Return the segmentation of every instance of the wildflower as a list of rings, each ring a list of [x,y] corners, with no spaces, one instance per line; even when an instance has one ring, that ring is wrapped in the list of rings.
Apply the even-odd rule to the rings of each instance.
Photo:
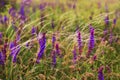
[[[79,53],[81,56],[82,50],[82,46],[81,35],[79,31],[78,32],[77,38],[78,40],[77,39],[78,43]]]
[[[76,63],[77,55],[76,51],[76,47],[74,47],[73,54],[73,62]]]
[[[25,20],[25,12],[23,4],[20,8],[19,15],[20,13],[20,19]]]
[[[16,46],[14,50],[13,49],[14,52],[12,57],[12,61],[14,64],[17,60],[17,56],[20,51],[20,46]]]
[[[117,20],[115,17],[113,20],[112,30],[113,28],[114,27],[115,27]]]
[[[46,4],[45,3],[41,3],[39,7],[39,8],[42,12],[45,8]]]
[[[60,44],[56,43],[56,52],[59,56],[60,54],[60,52],[59,45]]]
[[[115,25],[117,21],[117,19],[115,17],[113,20],[113,24]]]
[[[94,55],[92,58],[93,62],[94,61],[97,59],[97,55]]]
[[[109,16],[107,15],[104,20],[107,27],[109,24]]]
[[[1,56],[0,60],[1,59],[0,61],[3,65],[5,63],[6,59],[6,48],[2,48],[0,55]]]
[[[33,34],[35,34],[36,33],[36,29],[33,25],[31,32]]]
[[[5,14],[3,21],[5,23],[6,23],[8,19],[6,15]]]
[[[41,56],[43,56],[46,45],[46,40],[45,33],[41,34],[39,33],[38,37],[40,48],[40,50],[37,56],[36,64],[37,63],[39,63],[41,58],[43,57]]]
[[[90,57],[89,56],[94,47],[94,42],[95,44],[94,37],[94,28],[92,27],[90,27],[90,37],[88,49],[88,53],[87,53],[86,57]]]
[[[52,52],[52,64],[54,68],[56,65],[56,54],[54,49]]]
[[[104,80],[103,69],[103,67],[100,67],[98,71],[98,80]]]
[[[18,54],[20,51],[20,46],[17,44],[16,39],[14,42],[10,42],[9,47],[9,48],[11,51],[10,55],[12,58],[12,62],[15,63],[17,59],[16,59]]]
[[[23,16],[25,16],[24,6],[21,6],[20,9],[19,14]]]
[[[15,9],[13,7],[9,9],[9,14],[13,17],[17,16],[16,15]]]
[[[90,37],[89,48],[92,49],[94,48],[94,28],[91,28],[90,33]]]
[[[0,40],[2,37],[2,32],[0,32]]]
[[[4,53],[0,52],[0,65],[4,65],[3,54]]]

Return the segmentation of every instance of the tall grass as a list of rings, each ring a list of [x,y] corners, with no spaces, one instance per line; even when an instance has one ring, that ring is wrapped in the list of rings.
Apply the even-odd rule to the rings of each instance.
[[[101,1],[92,0],[89,2],[86,0],[78,0],[72,1],[64,0],[66,1],[61,0],[57,2],[55,1],[42,1],[38,2],[32,1],[32,3],[25,5],[18,0],[16,4],[16,8],[13,12],[15,11],[15,16],[9,15],[9,10],[12,6],[8,5],[8,9],[4,12],[0,12],[1,17],[0,18],[0,79],[5,80],[103,80],[103,78],[106,80],[120,80],[120,57],[119,53],[120,51],[119,47],[120,42],[119,37],[120,39],[120,30],[119,26],[120,20],[120,15],[119,6],[120,2],[117,0],[109,0],[111,1],[105,0],[106,1],[100,0]],[[19,13],[21,4],[24,8],[25,16]],[[106,21],[110,23],[107,25],[105,19],[107,15],[109,17]],[[14,47],[10,48],[10,43],[13,43]],[[8,20],[4,20],[4,16],[7,16]],[[116,18],[116,24],[112,21]],[[11,52],[13,52],[14,56],[11,56]],[[26,18],[24,20],[21,16]],[[34,27],[34,34],[32,31]],[[103,31],[106,30],[106,33]],[[107,9],[108,6],[108,11]],[[92,30],[91,28],[92,25]]]

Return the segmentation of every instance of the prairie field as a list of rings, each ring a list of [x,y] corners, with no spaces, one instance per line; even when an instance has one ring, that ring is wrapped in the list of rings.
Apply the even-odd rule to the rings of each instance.
[[[120,0],[0,0],[0,80],[120,80]]]

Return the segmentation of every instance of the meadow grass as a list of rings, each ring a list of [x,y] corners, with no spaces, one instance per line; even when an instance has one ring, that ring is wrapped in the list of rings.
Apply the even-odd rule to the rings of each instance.
[[[0,65],[0,79],[5,80],[103,80],[98,78],[98,73],[100,68],[103,67],[103,71],[102,72],[104,76],[104,80],[116,80],[120,80],[120,29],[119,25],[120,21],[120,0],[89,0],[91,1],[85,0],[53,0],[37,1],[39,0],[33,1],[27,6],[19,0],[17,0],[16,7],[16,17],[12,17],[8,12],[12,5],[7,5],[7,9],[3,12],[0,12],[2,16],[6,15],[9,19],[4,23],[0,23],[0,31],[2,34],[2,38],[0,38],[0,54],[5,50],[6,58],[3,65]],[[94,36],[95,44],[93,49],[91,49],[90,56],[86,57],[87,53],[89,49],[90,33],[90,26],[94,27]],[[55,45],[59,43],[60,56],[55,53],[56,57],[56,63],[57,64],[53,65],[53,58],[54,54],[53,51],[57,50],[51,46],[53,45],[52,40],[53,35],[54,33],[56,38]],[[42,34],[42,33],[46,33],[45,38],[46,36],[46,41],[44,53],[40,59],[40,63],[36,63],[38,56],[39,51],[43,49],[44,42],[39,44],[39,40],[44,40]],[[16,62],[13,62],[13,57],[10,56],[11,52],[20,46],[20,49]],[[25,15],[26,19],[22,20],[19,15],[20,5],[24,5]],[[78,31],[81,35],[82,47],[81,46],[82,51],[81,55],[79,54],[78,41]],[[17,46],[16,46],[11,49],[9,48],[10,42],[15,41],[18,35],[20,30],[20,39],[16,42]],[[106,25],[104,20],[106,16],[109,16],[109,25]],[[33,25],[37,31],[33,35],[31,32]],[[45,5],[45,8],[40,10],[39,8],[39,4]],[[72,52],[75,48],[77,59],[75,60],[72,58],[76,55]],[[115,25],[113,22],[114,18],[118,20]],[[105,27],[108,31],[105,35],[104,31]],[[37,10],[33,11],[33,9],[34,8]],[[108,6],[108,12],[106,9]],[[51,24],[53,19],[53,25]],[[17,50],[13,51],[17,53]],[[14,29],[16,26],[17,30]],[[7,47],[4,46],[7,45]]]

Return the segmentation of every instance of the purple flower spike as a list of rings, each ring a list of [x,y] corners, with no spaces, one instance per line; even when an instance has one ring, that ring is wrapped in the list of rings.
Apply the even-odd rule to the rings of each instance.
[[[21,6],[20,9],[19,14],[23,16],[25,16],[24,6]]]
[[[39,7],[40,10],[43,11],[45,9],[46,5],[45,3],[41,3]]]
[[[16,41],[12,41],[14,42],[10,42],[9,47],[9,48],[11,51],[10,56],[12,57],[15,52],[16,48],[15,48],[17,45]]]
[[[76,47],[74,47],[73,54],[73,62],[76,63],[77,55],[76,51]]]
[[[90,41],[89,46],[92,50],[94,47],[94,29],[93,27],[90,31]]]
[[[53,34],[52,39],[52,46],[54,49],[56,39],[55,34]]]
[[[109,16],[107,15],[104,20],[106,25],[108,26],[109,24]]]
[[[10,8],[9,10],[9,14],[13,17],[17,16],[16,15],[15,9],[14,8]]]
[[[36,29],[33,25],[31,32],[33,34],[35,34],[36,33]]]
[[[4,65],[3,54],[4,53],[0,52],[0,65]]]
[[[17,56],[20,51],[20,46],[18,46],[14,51],[14,53],[12,57],[13,57],[12,60],[12,61],[14,64],[17,60]]]
[[[103,67],[100,67],[99,71],[98,69],[98,80],[104,80],[103,69]]]
[[[79,31],[78,30],[78,36],[77,34],[78,43],[79,53],[81,56],[82,50],[82,46],[81,35]]]
[[[2,32],[0,32],[0,40],[2,37]]]
[[[41,58],[43,57],[41,56],[43,56],[46,45],[46,40],[45,33],[41,34],[39,33],[38,37],[40,48],[40,50],[37,56],[36,64],[37,63],[39,63]]]
[[[2,48],[1,54],[2,56],[2,60],[4,64],[6,60],[6,48]]]
[[[117,19],[115,19],[117,18],[113,19],[113,24],[116,25]]]
[[[56,52],[59,56],[60,54],[59,44],[57,42],[56,47]]]
[[[90,28],[90,37],[88,49],[88,53],[87,53],[86,57],[89,57],[92,50],[93,50],[95,42],[94,37],[94,29],[91,25]]]
[[[20,8],[20,9],[19,13],[21,17],[19,17],[23,20],[25,20],[25,12],[23,4]]]
[[[15,46],[14,43],[15,42],[10,42],[9,47],[11,49]]]
[[[4,21],[3,19],[4,23],[6,23],[8,19],[6,15],[4,17]]]
[[[54,50],[52,52],[52,64],[54,68],[56,65],[56,54]]]

